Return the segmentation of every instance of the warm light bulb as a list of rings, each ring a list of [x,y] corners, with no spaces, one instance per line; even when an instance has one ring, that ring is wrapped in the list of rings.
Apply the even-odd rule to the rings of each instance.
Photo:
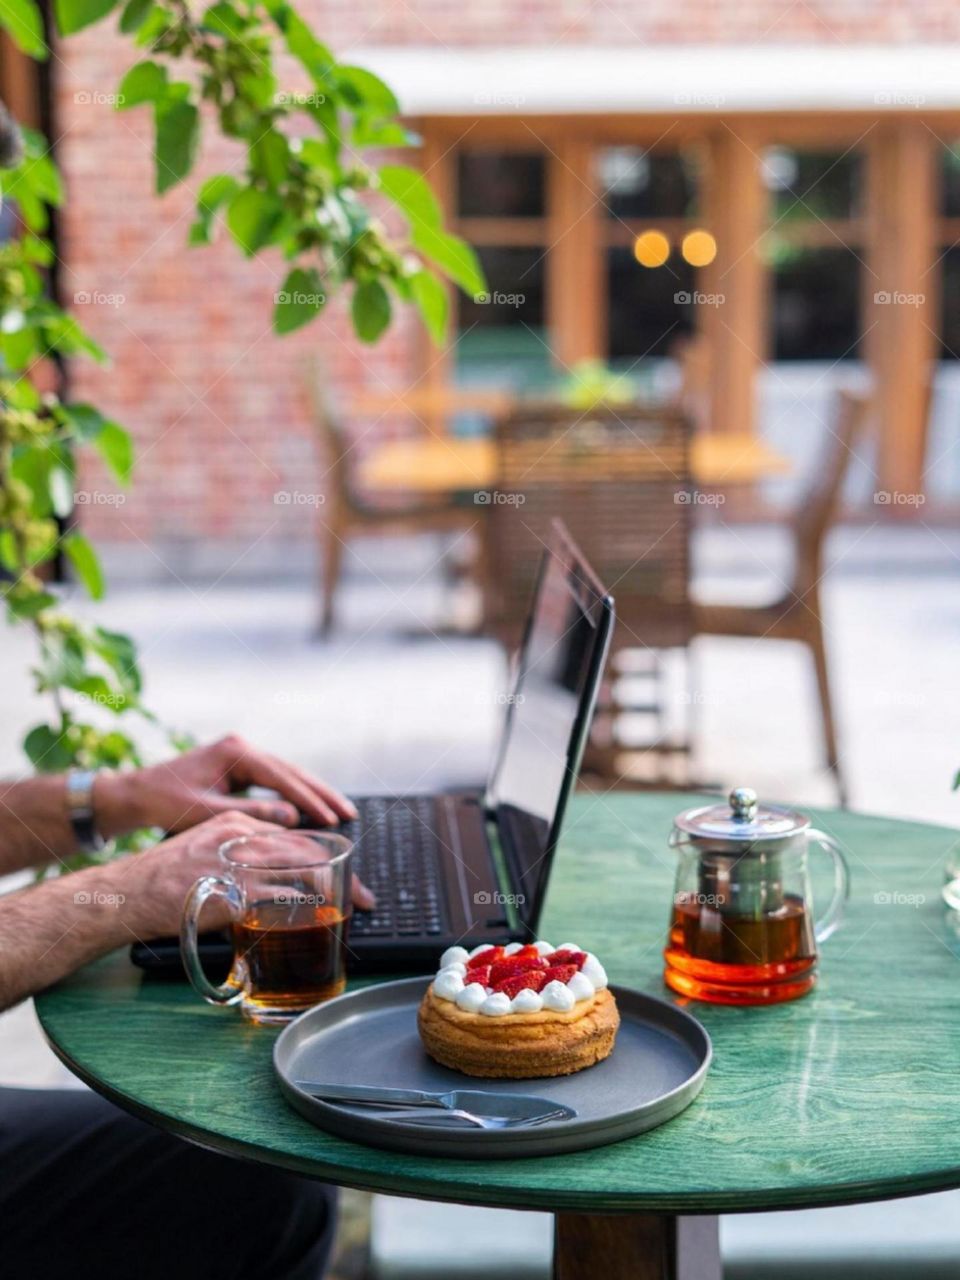
[[[650,230],[642,233],[636,238],[633,248],[635,258],[644,267],[653,268],[663,266],[670,256],[670,245],[668,239],[661,231]]]
[[[696,267],[704,267],[710,264],[716,256],[717,246],[715,239],[711,233],[702,229],[695,229],[683,237],[681,248],[682,256],[689,265]]]

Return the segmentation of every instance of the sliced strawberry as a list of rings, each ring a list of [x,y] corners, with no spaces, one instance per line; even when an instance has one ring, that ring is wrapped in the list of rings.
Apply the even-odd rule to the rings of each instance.
[[[539,961],[541,957],[539,952],[535,945],[527,945],[522,947],[516,952],[510,958],[517,962]]]
[[[470,983],[479,983],[485,987],[490,986],[491,969],[491,965],[482,966],[478,965],[469,969],[465,982]]]
[[[525,962],[515,962],[512,957],[507,957],[491,965],[491,985],[495,986],[501,981],[527,972],[529,965]]]
[[[548,967],[545,972],[546,981],[556,981],[566,984],[578,970],[576,965],[572,964],[555,964]]]
[[[491,946],[467,960],[466,967],[469,970],[479,965],[488,965],[502,958],[504,950],[504,946]]]
[[[581,970],[587,959],[587,954],[581,951],[563,950],[550,953],[546,958],[548,965],[575,965],[577,970]]]
[[[512,999],[522,990],[527,989],[538,991],[544,986],[547,980],[545,971],[539,970],[533,970],[505,979],[493,989],[504,993]]]

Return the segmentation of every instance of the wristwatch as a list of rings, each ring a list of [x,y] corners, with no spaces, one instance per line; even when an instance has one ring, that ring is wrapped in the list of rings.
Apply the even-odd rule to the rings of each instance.
[[[97,773],[91,770],[71,769],[66,773],[66,793],[69,819],[76,838],[78,848],[84,852],[96,852],[104,848],[105,843],[96,826],[93,802],[93,791]]]

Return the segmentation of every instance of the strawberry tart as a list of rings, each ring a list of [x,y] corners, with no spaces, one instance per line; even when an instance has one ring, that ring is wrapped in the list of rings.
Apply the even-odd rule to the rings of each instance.
[[[620,1017],[603,968],[596,957],[571,943],[555,948],[543,941],[526,945],[484,946],[469,952],[461,947],[450,947],[441,958],[439,970],[423,998],[418,1013],[419,1033],[428,1054],[438,1063],[475,1077],[530,1078],[573,1074],[606,1058],[612,1052]]]

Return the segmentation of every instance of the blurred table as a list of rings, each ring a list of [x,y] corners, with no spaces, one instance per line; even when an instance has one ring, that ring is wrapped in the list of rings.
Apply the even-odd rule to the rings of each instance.
[[[461,438],[450,436],[430,435],[423,438],[386,443],[374,449],[357,469],[357,479],[361,487],[370,492],[390,492],[397,491],[431,493],[495,488],[498,477],[496,442],[488,438]],[[790,461],[773,450],[762,440],[747,434],[697,435],[691,443],[691,471],[695,483],[707,487],[750,484],[765,478],[787,474],[792,470]]]
[[[125,950],[87,967],[37,998],[37,1012],[50,1045],[73,1072],[122,1108],[207,1148],[385,1194],[553,1212],[557,1217],[557,1280],[720,1280],[716,1213],[837,1205],[960,1187],[957,1069],[960,1040],[960,942],[940,899],[944,865],[958,838],[955,830],[821,809],[813,819],[840,842],[851,864],[853,886],[847,921],[824,947],[817,987],[803,999],[763,1009],[691,1005],[713,1039],[715,1058],[702,1094],[683,1114],[651,1132],[605,1147],[554,1157],[476,1161],[397,1154],[355,1144],[317,1130],[284,1102],[270,1066],[276,1029],[249,1025],[234,1010],[205,1005],[184,982],[150,980],[132,966]],[[675,1000],[662,984],[662,949],[673,891],[674,861],[666,844],[674,813],[705,798],[666,793],[583,795],[571,801],[549,892],[542,935],[555,941],[571,937],[600,955],[613,980]]]

